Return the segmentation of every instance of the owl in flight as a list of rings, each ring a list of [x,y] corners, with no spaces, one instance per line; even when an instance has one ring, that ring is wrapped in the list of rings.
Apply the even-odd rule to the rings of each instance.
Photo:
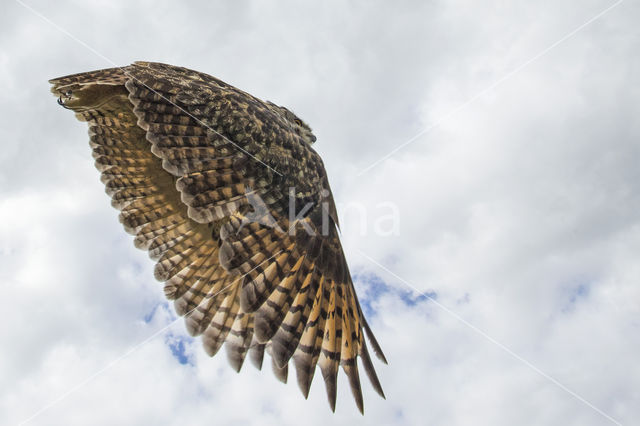
[[[192,336],[201,335],[205,351],[213,357],[224,343],[230,364],[239,372],[247,354],[260,370],[265,350],[271,357],[275,377],[286,383],[289,361],[292,357],[299,386],[306,399],[317,364],[322,372],[331,409],[335,411],[338,366],[343,366],[359,411],[364,412],[357,360],[359,356],[374,389],[384,397],[365,342],[365,333],[378,359],[387,362],[366,321],[357,298],[338,235],[338,217],[322,160],[312,147],[316,139],[310,128],[288,109],[264,101],[204,73],[160,63],[137,62],[132,65],[77,74],[50,80],[59,104],[74,111],[79,120],[88,122],[91,148],[98,170],[126,231],[135,235],[135,246],[147,250],[156,263],[154,276],[164,283],[164,290]]]

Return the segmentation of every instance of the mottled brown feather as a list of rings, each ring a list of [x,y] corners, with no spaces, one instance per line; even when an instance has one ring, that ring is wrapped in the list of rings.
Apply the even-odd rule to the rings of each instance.
[[[309,143],[310,130],[294,122],[288,110],[260,100],[216,78],[184,68],[154,63],[138,62],[133,65],[77,74],[52,80],[52,91],[64,106],[75,111],[77,119],[88,122],[91,149],[102,180],[127,232],[134,234],[136,247],[145,248],[156,262],[155,277],[165,282],[165,293],[193,335],[202,335],[206,352],[213,356],[224,343],[231,366],[239,371],[248,352],[255,365],[261,369],[265,348],[271,355],[275,376],[286,383],[289,359],[293,358],[301,392],[307,397],[316,366],[321,368],[331,408],[335,410],[338,365],[346,372],[359,411],[364,410],[356,359],[360,358],[375,390],[384,396],[366,347],[365,333],[379,359],[387,362],[367,323],[360,308],[337,233],[338,218],[322,161]],[[290,223],[289,210],[290,195],[295,199],[298,218]]]

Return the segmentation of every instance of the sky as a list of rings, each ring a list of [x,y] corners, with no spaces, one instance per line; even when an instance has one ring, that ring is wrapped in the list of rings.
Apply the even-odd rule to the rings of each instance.
[[[307,1],[160,2],[5,0],[0,23],[1,148],[0,162],[0,309],[4,316],[0,332],[0,424],[57,425],[162,424],[247,424],[552,425],[639,424],[640,415],[640,262],[640,123],[640,6],[631,0],[482,1]],[[340,374],[336,412],[331,414],[319,372],[305,401],[292,378],[283,386],[266,367],[260,372],[247,363],[239,375],[228,366],[224,353],[209,359],[198,340],[190,338],[153,276],[153,263],[123,231],[93,164],[85,125],[57,105],[49,90],[48,79],[78,72],[129,64],[137,59],[164,62],[206,72],[256,96],[288,107],[313,127],[341,215],[342,240],[362,306],[390,364],[374,361],[387,398],[381,400],[363,377],[365,416],[361,416],[352,400],[346,379]]]

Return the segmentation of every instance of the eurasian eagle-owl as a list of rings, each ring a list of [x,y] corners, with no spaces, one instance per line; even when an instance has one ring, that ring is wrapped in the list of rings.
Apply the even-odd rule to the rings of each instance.
[[[322,161],[311,145],[316,139],[310,128],[288,109],[258,99],[211,76],[187,69],[158,63],[137,62],[129,66],[82,73],[50,80],[60,104],[76,113],[77,118],[88,123],[95,164],[126,230],[135,236],[134,243],[156,260],[155,277],[164,282],[165,296],[174,302],[177,314],[184,316],[189,333],[202,336],[205,351],[213,357],[224,343],[230,364],[239,371],[247,354],[260,369],[265,350],[271,355],[274,374],[286,383],[289,360],[293,358],[299,387],[306,398],[317,365],[321,369],[331,407],[335,411],[337,371],[340,364],[347,376],[359,410],[364,411],[357,362],[359,357],[376,392],[384,396],[365,343],[365,333],[380,360],[387,362],[366,321],[358,301],[337,232],[338,218]]]

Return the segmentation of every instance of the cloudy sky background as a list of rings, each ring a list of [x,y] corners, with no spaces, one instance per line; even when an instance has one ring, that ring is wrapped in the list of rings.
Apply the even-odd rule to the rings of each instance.
[[[633,1],[451,1],[203,2],[24,1],[59,28],[13,0],[6,0],[0,20],[0,67],[2,146],[0,153],[0,306],[0,423],[37,425],[134,424],[313,424],[548,425],[637,424],[640,419],[640,215],[640,29],[640,7]],[[305,402],[292,376],[288,385],[280,384],[267,368],[258,373],[249,362],[238,375],[229,368],[224,355],[208,358],[197,341],[187,337],[182,320],[175,322],[171,306],[164,303],[162,285],[153,279],[152,263],[122,229],[90,159],[86,126],[56,104],[49,92],[48,78],[129,63],[137,59],[166,62],[207,72],[257,96],[289,107],[313,126],[343,218],[343,240],[359,294],[390,364],[375,363],[388,399],[380,400],[364,378],[365,416],[359,414],[341,374],[336,414],[330,413],[319,373]],[[427,132],[385,160],[367,168],[426,128]],[[399,212],[396,233],[384,219],[395,209]],[[571,33],[611,6],[615,6],[576,32]]]

